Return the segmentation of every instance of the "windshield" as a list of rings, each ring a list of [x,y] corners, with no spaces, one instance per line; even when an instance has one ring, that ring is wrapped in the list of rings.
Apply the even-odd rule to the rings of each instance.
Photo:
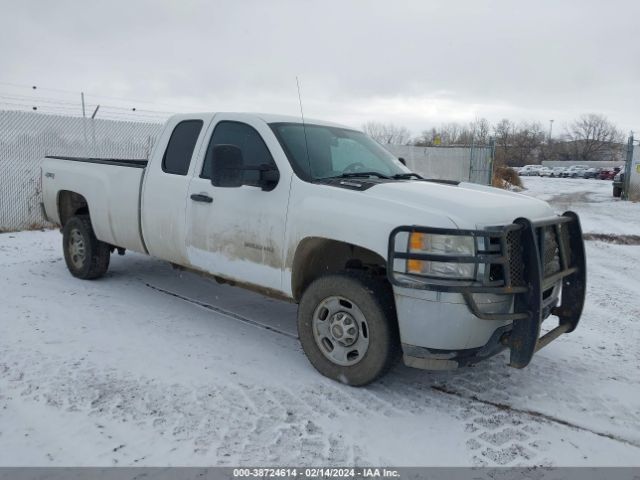
[[[347,175],[366,175],[377,174],[381,176],[389,176],[406,174],[410,171],[394,156],[372,139],[361,132],[349,129],[309,124],[304,126],[299,123],[272,123],[271,127],[288,157],[296,173],[305,180],[316,180]]]

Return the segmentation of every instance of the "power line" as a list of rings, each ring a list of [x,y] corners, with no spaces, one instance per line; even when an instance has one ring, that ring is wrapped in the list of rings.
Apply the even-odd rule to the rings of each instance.
[[[102,95],[85,92],[86,97],[91,97],[123,101],[137,103],[143,103],[171,108],[176,108],[189,110],[194,108],[192,106],[188,106],[175,104],[161,103],[155,101],[123,97]],[[47,87],[41,87],[34,85],[19,84],[7,82],[0,82],[0,85],[10,86],[16,88],[25,88],[34,91],[42,90],[63,93],[63,94],[77,96],[79,92],[70,90]]]
[[[28,113],[33,113],[59,115],[61,116],[83,118],[80,109],[68,109],[64,107],[48,106],[36,106],[28,104],[18,103],[14,102],[0,101],[0,110],[10,110]],[[120,112],[105,112],[96,120],[112,120],[139,123],[161,123],[165,121],[166,117],[135,114],[131,114]]]
[[[78,108],[78,103],[44,97],[35,98],[19,95],[6,94],[6,92],[0,92],[0,99],[5,99],[14,101],[35,103],[45,103],[59,105],[74,109]],[[127,107],[111,105],[106,105],[101,102],[101,108],[106,108],[123,111],[136,112],[164,115],[170,115],[176,112],[170,111],[143,109],[139,109],[136,107]],[[86,105],[91,105],[91,103],[87,101]],[[99,104],[96,102],[93,107]]]

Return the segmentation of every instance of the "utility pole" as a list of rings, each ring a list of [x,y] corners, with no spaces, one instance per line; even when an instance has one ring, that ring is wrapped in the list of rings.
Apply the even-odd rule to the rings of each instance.
[[[550,121],[549,119],[550,125],[549,130],[548,143],[551,143],[552,133],[552,129],[554,120],[552,118]]]

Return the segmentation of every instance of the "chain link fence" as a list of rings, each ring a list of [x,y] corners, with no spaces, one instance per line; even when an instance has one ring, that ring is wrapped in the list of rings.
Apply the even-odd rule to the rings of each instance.
[[[155,140],[161,132],[162,124],[94,119],[42,114],[33,112],[13,111],[0,111],[0,231],[10,231],[46,227],[47,225],[40,207],[41,191],[40,169],[44,155],[86,156],[108,158],[131,158],[148,159]]]

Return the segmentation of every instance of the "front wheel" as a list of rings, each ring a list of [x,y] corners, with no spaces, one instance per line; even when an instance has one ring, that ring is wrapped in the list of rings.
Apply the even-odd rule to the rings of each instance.
[[[345,272],[324,276],[314,281],[304,292],[298,310],[298,333],[304,352],[313,366],[321,373],[330,378],[352,386],[362,386],[372,382],[386,373],[399,356],[399,337],[393,295],[390,285],[384,280],[359,273]]]
[[[79,215],[69,219],[64,226],[63,231],[63,246],[65,261],[68,269],[73,276],[82,279],[95,279],[101,277],[108,269],[110,257],[110,249],[109,245],[98,240],[93,231],[89,217],[86,215]]]
[[[614,185],[613,190],[613,197],[619,198],[620,197],[621,197],[622,192],[622,188],[620,187],[615,187]]]

